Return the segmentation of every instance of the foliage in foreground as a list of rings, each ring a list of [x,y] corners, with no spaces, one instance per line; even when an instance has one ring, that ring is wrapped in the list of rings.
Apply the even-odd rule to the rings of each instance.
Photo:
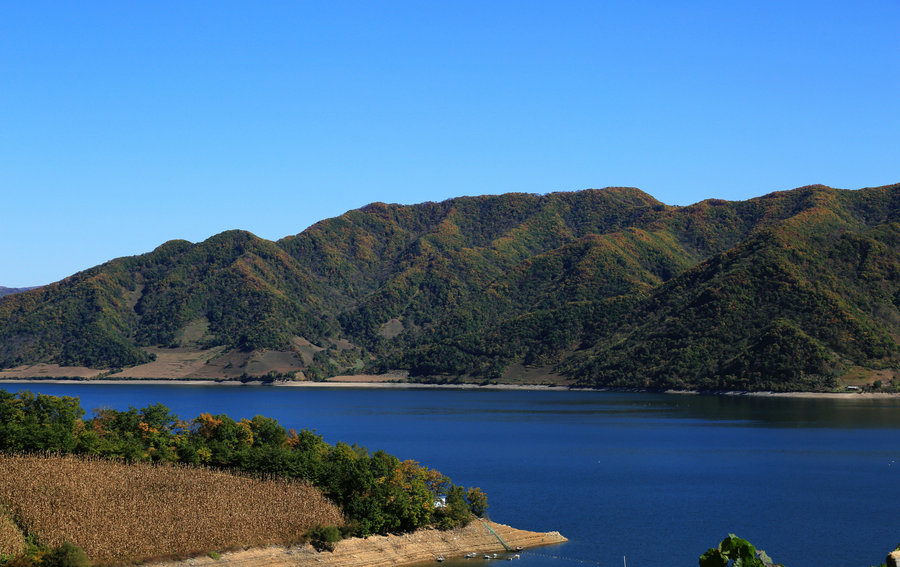
[[[699,567],[784,567],[774,563],[764,550],[758,550],[748,541],[730,533],[716,548],[711,548],[699,557]]]
[[[756,549],[750,542],[730,533],[717,547],[708,549],[699,559],[699,567],[784,567],[783,565],[774,563],[765,551]],[[887,567],[886,563],[882,563],[878,566],[871,567]],[[899,544],[894,551],[900,551]]]
[[[454,485],[446,476],[410,460],[404,462],[382,451],[371,453],[363,447],[341,443],[330,445],[313,431],[288,431],[275,420],[261,416],[236,421],[226,415],[203,414],[191,420],[182,420],[160,404],[124,411],[100,409],[88,420],[77,398],[48,396],[25,391],[13,394],[0,389],[0,453],[54,452],[115,459],[130,463],[179,463],[310,482],[340,508],[344,518],[319,519],[302,527],[298,534],[317,525],[343,525],[347,535],[402,533],[429,526],[447,529],[467,523],[473,512],[481,516],[488,505],[483,492]],[[168,495],[174,486],[190,482],[189,477],[179,481],[157,483],[150,492]],[[88,472],[74,472],[66,476],[82,483]],[[191,469],[173,469],[188,477],[202,474]],[[446,496],[447,507],[434,506],[438,496]],[[0,505],[12,507],[8,496],[0,498]],[[45,537],[39,528],[31,526],[39,537]],[[64,535],[46,543],[61,543]],[[94,548],[84,545],[93,558]],[[91,517],[103,517],[94,512],[86,512]],[[209,485],[218,489],[218,481]]]

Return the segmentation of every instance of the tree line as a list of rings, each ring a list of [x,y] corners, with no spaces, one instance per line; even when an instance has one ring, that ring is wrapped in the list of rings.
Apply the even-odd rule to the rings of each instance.
[[[0,452],[50,452],[90,455],[133,462],[179,463],[310,481],[340,507],[346,518],[345,534],[356,536],[409,532],[425,527],[448,529],[464,525],[474,516],[482,516],[487,508],[487,496],[478,488],[467,488],[454,484],[445,475],[411,460],[403,461],[383,451],[370,452],[366,448],[341,442],[331,445],[314,431],[286,429],[274,419],[258,415],[251,419],[235,420],[226,415],[204,413],[190,420],[183,420],[160,403],[126,410],[100,409],[88,420],[78,398],[52,396],[23,391],[16,394],[0,389]]]

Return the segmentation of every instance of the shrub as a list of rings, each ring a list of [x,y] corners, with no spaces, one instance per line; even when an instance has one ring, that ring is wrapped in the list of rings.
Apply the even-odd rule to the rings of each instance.
[[[40,565],[39,561],[33,557],[28,555],[19,555],[5,563],[3,563],[3,567],[39,567]]]
[[[331,525],[325,526],[318,526],[312,529],[308,534],[312,546],[319,552],[326,551],[333,552],[337,542],[341,541],[342,537],[340,529],[337,526]]]
[[[765,552],[757,549],[746,540],[738,537],[732,533],[719,544],[718,548],[711,548],[699,557],[699,567],[783,567],[774,564]]]
[[[60,546],[51,550],[44,555],[41,561],[42,567],[89,567],[91,564],[83,549],[68,542],[65,542]]]

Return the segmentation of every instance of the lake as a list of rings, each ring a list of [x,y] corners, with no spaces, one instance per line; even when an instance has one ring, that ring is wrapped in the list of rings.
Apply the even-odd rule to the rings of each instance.
[[[788,567],[820,566],[865,567],[879,563],[900,541],[900,399],[809,399],[596,392],[404,389],[298,388],[259,386],[89,385],[89,384],[0,384],[7,392],[28,389],[46,394],[78,396],[87,412],[100,407],[124,409],[161,402],[185,419],[203,412],[225,413],[236,419],[260,414],[276,418],[286,427],[314,429],[329,442],[343,441],[385,451],[442,471],[457,484],[482,487],[489,496],[491,519],[523,529],[563,532],[570,543],[523,552],[519,566],[600,565],[638,567],[696,566],[699,555],[731,532],[745,538]],[[471,565],[481,559],[446,563]]]

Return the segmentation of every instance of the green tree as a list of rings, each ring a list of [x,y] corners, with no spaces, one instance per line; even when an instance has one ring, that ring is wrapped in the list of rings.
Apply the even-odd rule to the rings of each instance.
[[[3,391],[0,395],[0,449],[11,451],[51,451],[70,452],[76,448],[76,430],[81,424],[81,419],[85,412],[80,406],[78,399],[66,396],[60,397],[38,394],[27,391],[20,392],[17,396]]]
[[[699,567],[784,567],[775,565],[765,552],[757,549],[745,539],[740,538],[733,534],[729,534],[717,547],[708,549],[699,559]]]
[[[479,487],[472,487],[474,488],[469,488],[466,497],[469,508],[473,514],[479,517],[483,517],[487,510],[488,506],[487,496]]]

